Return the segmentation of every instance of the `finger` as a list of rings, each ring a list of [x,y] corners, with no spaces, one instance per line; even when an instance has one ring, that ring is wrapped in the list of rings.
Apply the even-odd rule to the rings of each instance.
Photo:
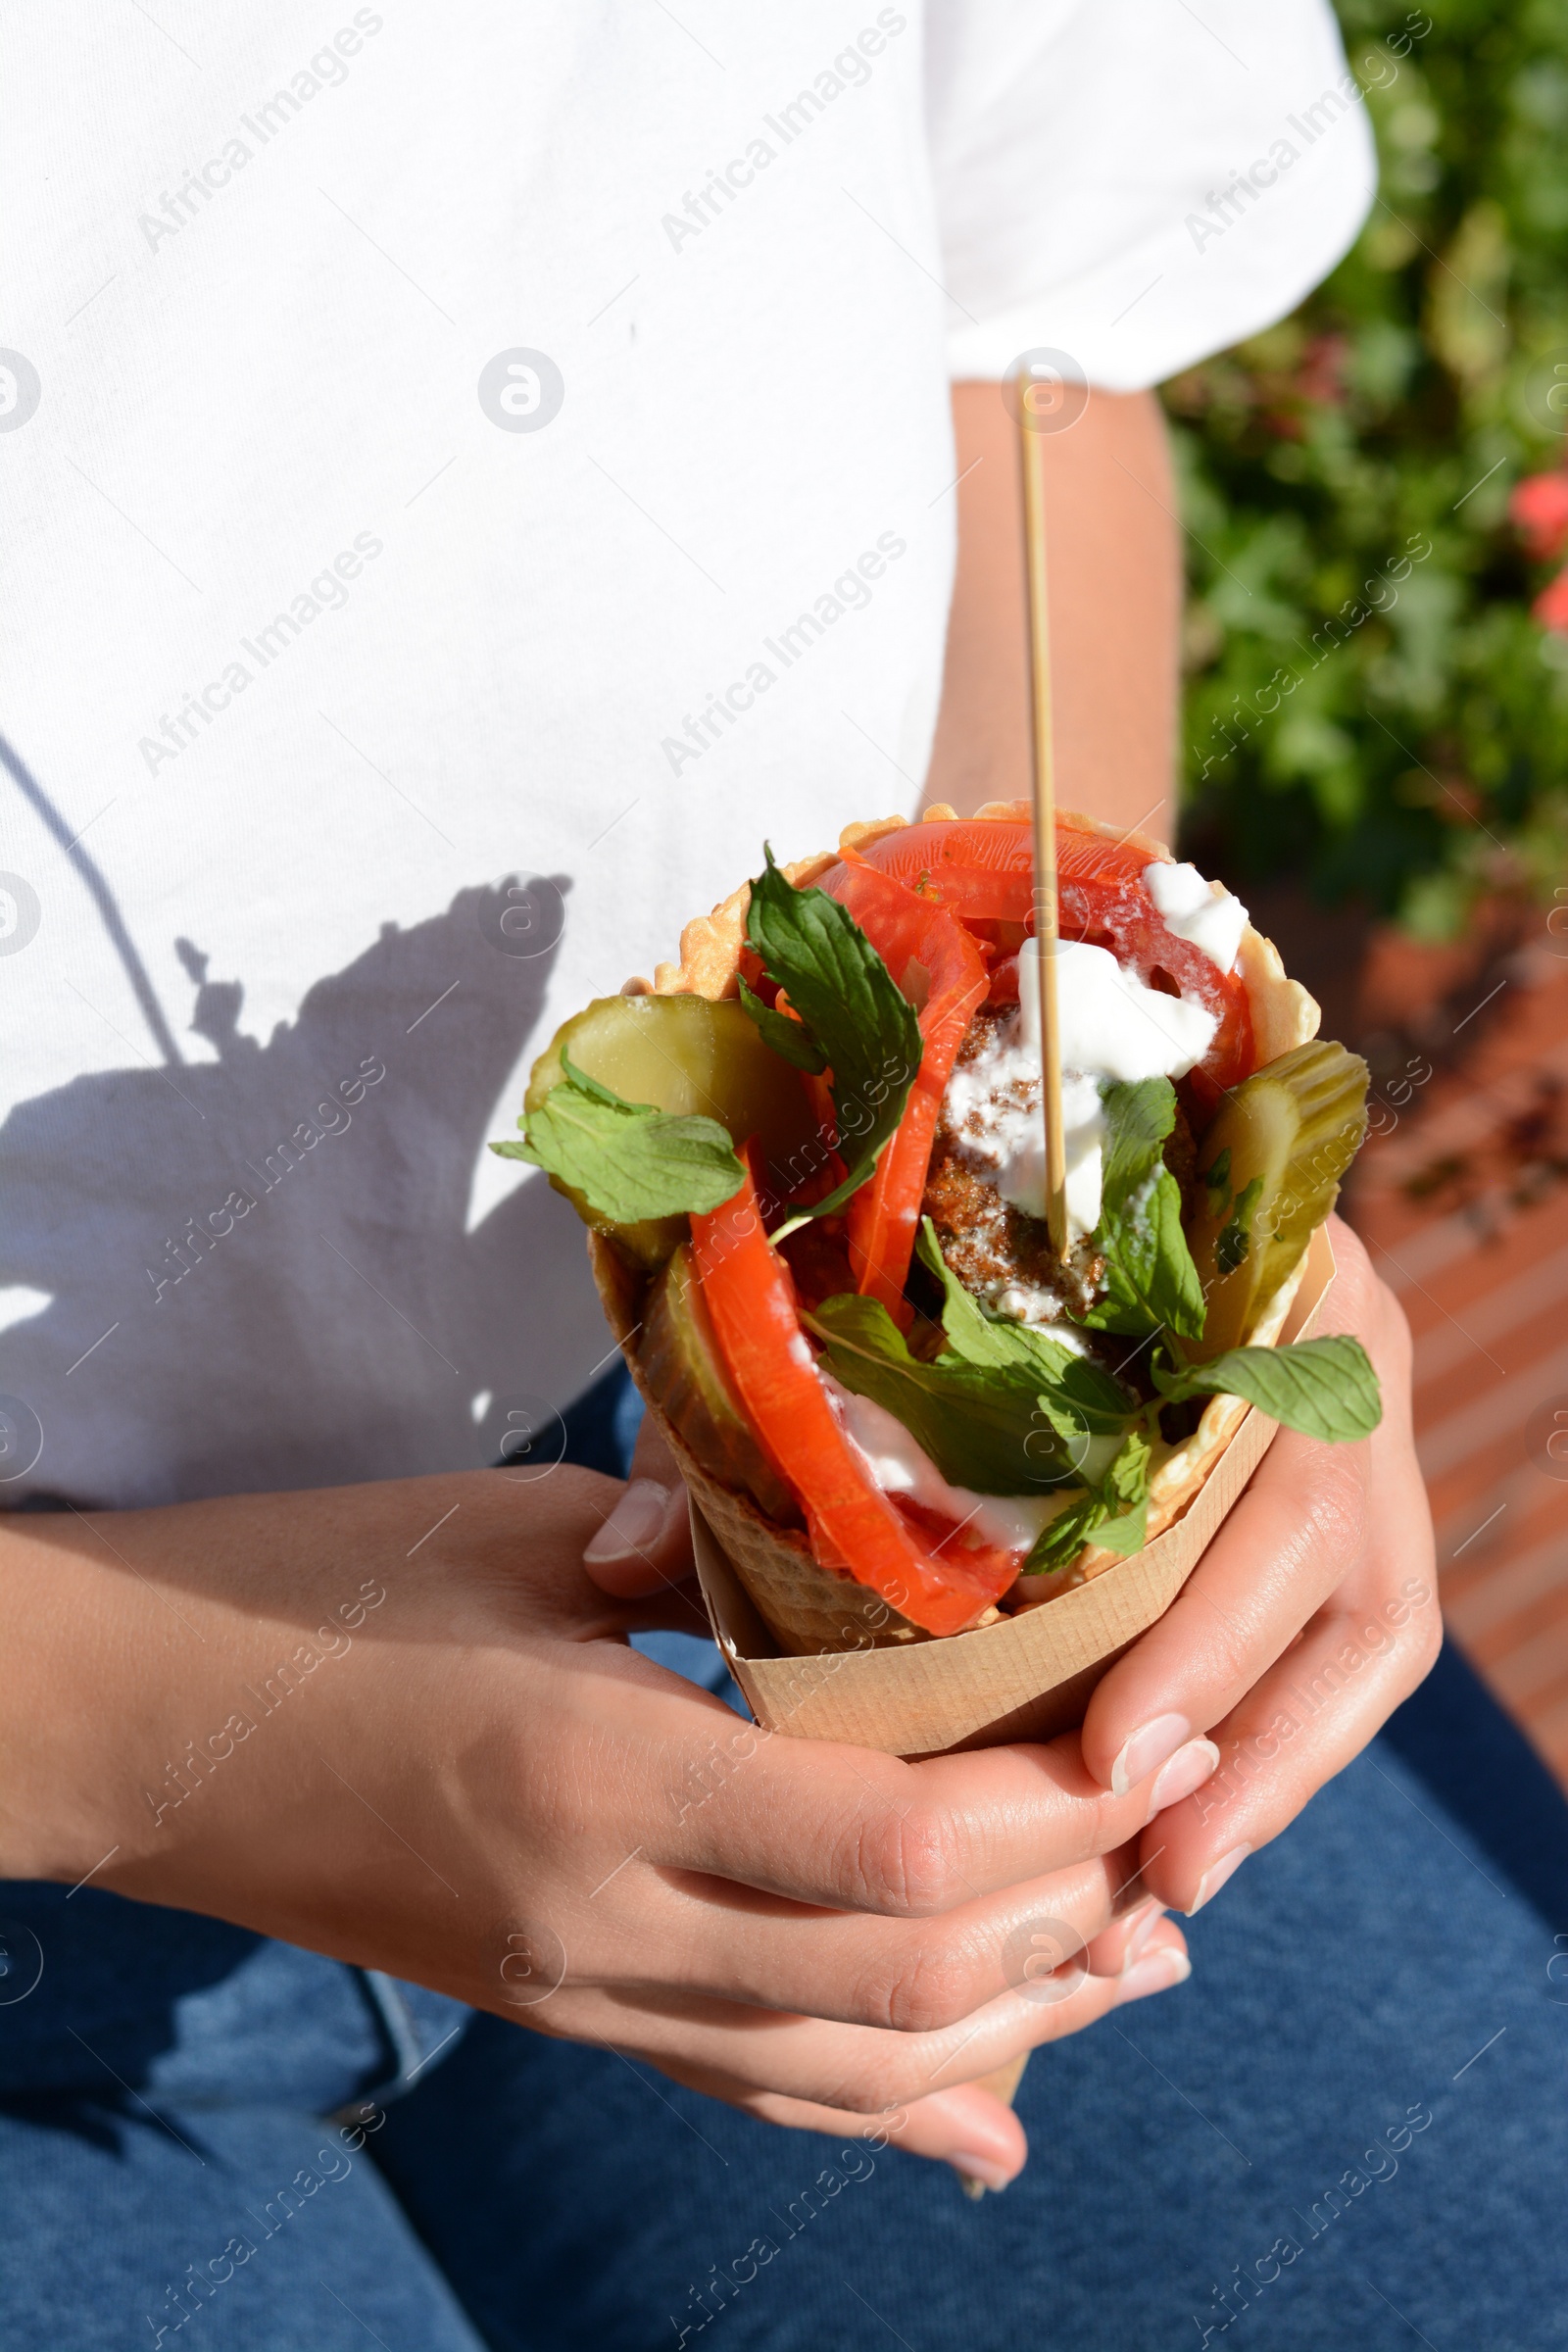
[[[629,1473],[629,1478],[647,1477],[673,1489],[682,1485],[679,1469],[660,1423],[653,1413],[645,1412],[639,1424]]]
[[[1090,1939],[1085,1956],[1090,1972],[1096,1976],[1114,1977],[1123,1975],[1150,1945],[1164,1915],[1164,1908],[1154,1896],[1143,1893],[1141,1877],[1135,1884],[1139,1896],[1130,1909],[1119,1912],[1106,1929]]]
[[[710,1717],[697,1735],[665,1749],[657,1768],[684,1777],[685,1788],[667,1784],[660,1810],[668,1826],[654,1829],[647,1845],[649,1859],[703,1872],[821,1907],[910,1916],[929,1916],[1109,1851],[1134,1838],[1152,1814],[1150,1788],[1114,1798],[1088,1777],[1074,1733],[1047,1744],[1009,1746],[909,1764],[871,1750],[788,1738],[748,1723],[720,1729]],[[802,1661],[803,1673],[834,1662]]]
[[[1087,1711],[1081,1739],[1087,1767],[1102,1785],[1120,1793],[1138,1785],[1229,1713],[1343,1581],[1360,1552],[1366,1530],[1367,1446],[1328,1445],[1283,1430],[1172,1605],[1101,1682]]]
[[[1281,1833],[1321,1787],[1354,1757],[1430,1668],[1442,1637],[1433,1579],[1411,1578],[1396,1596],[1362,1608],[1343,1596],[1314,1619],[1299,1645],[1269,1672],[1215,1733],[1222,1759],[1218,1773],[1198,1794],[1159,1816],[1146,1833],[1143,1881],[1165,1901],[1191,1913],[1209,1900],[1247,1856]]]
[[[1381,1292],[1375,1341],[1384,1381],[1385,1418],[1370,1442],[1369,1524],[1360,1558],[1301,1639],[1214,1729],[1223,1761],[1212,1782],[1192,1800],[1159,1817],[1153,1828],[1165,1851],[1148,1879],[1165,1897],[1191,1908],[1211,1897],[1244,1854],[1279,1833],[1321,1786],[1354,1756],[1432,1666],[1442,1639],[1431,1518],[1409,1429],[1408,1332],[1396,1301]]]
[[[692,2086],[763,2113],[755,2102],[780,2097],[870,2120],[904,2104],[994,2073],[1022,2052],[1081,2031],[1118,2005],[1172,1986],[1191,1973],[1183,1937],[1173,1922],[1163,1919],[1132,1968],[1123,1977],[1102,1979],[1078,1967],[1034,1985],[1027,1993],[1009,1992],[961,2025],[935,2034],[904,2034],[707,2001],[638,2001],[590,1989],[573,1991],[552,2029],[636,2054]]]
[[[731,2100],[760,2118],[785,2128],[814,2132],[850,2141],[838,2161],[851,2180],[869,2176],[856,2161],[856,2141],[873,2151],[892,2144],[908,2153],[948,2163],[961,2180],[1000,2192],[1021,2172],[1028,2155],[1027,2134],[1012,2108],[976,2082],[932,2093],[873,2118],[769,2093],[741,2092]],[[1143,1987],[1123,1983],[1116,2005],[1168,1987],[1183,1977],[1174,1964],[1159,1958]],[[1168,1949],[1180,1951],[1179,1940],[1172,1936]]]
[[[1143,1933],[1154,1925],[1154,1906],[1139,1882],[1137,1855],[1126,1848],[961,1907],[937,1923],[810,1909],[709,1879],[652,1869],[638,1861],[616,1877],[614,1894],[584,1917],[570,1939],[569,1973],[573,1982],[656,1994],[660,1988],[904,2033],[934,2031],[961,2023],[999,1995],[1066,1966],[1119,1975],[1130,1944],[1119,1929],[1119,1910],[1147,1912]]]
[[[477,1580],[486,1596],[513,1596],[523,1608],[530,1633],[554,1632],[575,1641],[663,1624],[689,1624],[692,1631],[708,1631],[706,1612],[694,1582],[680,1583],[684,1546],[677,1528],[660,1558],[660,1573],[647,1578],[648,1600],[628,1608],[632,1594],[612,1592],[589,1576],[582,1555],[589,1543],[602,1532],[625,1491],[622,1482],[564,1460],[535,1473],[498,1468],[471,1474],[459,1510],[449,1511],[432,1532],[422,1560],[435,1567],[444,1554],[465,1564],[464,1590]]]
[[[962,2180],[999,2192],[1021,2171],[1028,2155],[1027,2134],[1010,2106],[978,2084],[964,2084],[915,2100],[875,2119],[770,2094],[744,2093],[730,2102],[776,2126],[833,2136],[846,2142],[837,2169],[849,2180],[867,2178],[874,2169],[875,2153],[891,2144],[908,2153],[948,2163]]]
[[[1174,1604],[1099,1684],[1086,1714],[1082,1745],[1089,1769],[1102,1785],[1119,1791],[1145,1780],[1189,1740],[1225,1717],[1353,1567],[1367,1539],[1370,1445],[1330,1445],[1282,1430]],[[1335,1219],[1336,1278],[1326,1324],[1359,1332],[1382,1375],[1385,1398],[1382,1460],[1396,1450],[1409,1380],[1391,1304],[1354,1236]]]
[[[585,1574],[603,1591],[618,1598],[640,1597],[685,1582],[694,1573],[686,1492],[677,1475],[671,1484],[638,1475],[628,1483],[583,1549]]]

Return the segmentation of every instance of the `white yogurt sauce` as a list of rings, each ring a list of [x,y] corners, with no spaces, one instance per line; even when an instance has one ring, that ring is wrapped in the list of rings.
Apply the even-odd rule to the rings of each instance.
[[[1091,1234],[1100,1220],[1103,1126],[1100,1082],[1184,1076],[1201,1059],[1216,1033],[1217,1017],[1201,1005],[1147,988],[1106,950],[1075,941],[1057,947],[1056,971],[1062,1057],[1068,1226],[1074,1241]],[[1039,972],[1036,942],[1028,938],[1018,957],[1019,1008],[983,1053],[956,1067],[945,1096],[945,1115],[963,1155],[1008,1202],[1038,1218],[1046,1214],[1044,1138],[1040,1104]]]
[[[1226,974],[1234,969],[1243,934],[1250,919],[1246,906],[1219,885],[1206,880],[1192,863],[1154,862],[1144,868],[1143,881],[1168,931],[1198,947]]]
[[[846,1389],[819,1365],[818,1375],[845,1432],[861,1456],[874,1483],[883,1494],[902,1494],[961,1526],[965,1524],[982,1541],[1005,1549],[1026,1549],[1068,1500],[1078,1498],[1078,1488],[1047,1488],[1037,1495],[1004,1496],[984,1494],[949,1484],[906,1428],[883,1406]]]

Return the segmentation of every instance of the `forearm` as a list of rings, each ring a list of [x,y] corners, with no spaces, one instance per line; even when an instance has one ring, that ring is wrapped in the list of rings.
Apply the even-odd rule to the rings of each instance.
[[[505,1643],[505,1589],[531,1586],[532,1614],[549,1608],[551,1571],[577,1555],[616,1491],[609,1480],[565,1468],[534,1485],[481,1472],[300,1494],[227,1497],[147,1511],[25,1516],[0,1523],[0,1875],[93,1881],[131,1895],[217,1913],[330,1949],[335,1938],[325,1915],[358,1872],[367,1923],[379,1909],[378,1882],[408,1861],[346,1786],[373,1767],[387,1812],[388,1761],[404,1757],[410,1778],[404,1829],[416,1840],[431,1754],[423,1731],[472,1717],[474,1654],[496,1657]],[[561,1579],[564,1609],[593,1591],[569,1568]],[[623,1612],[598,1594],[605,1630],[617,1629]],[[465,1574],[452,1573],[453,1547],[461,1543]]]
[[[1076,425],[1044,441],[1057,804],[1168,839],[1172,828],[1182,572],[1176,506],[1162,417],[1153,394],[1121,396],[1096,391]],[[969,812],[987,800],[1026,797],[1031,787],[1021,487],[1016,429],[996,383],[964,383],[953,390],[958,471],[958,558],[939,720],[925,797]]]
[[[385,1615],[386,1581],[367,1571],[368,1555],[388,1567],[416,1541],[381,1504],[407,1489],[369,1490],[370,1521],[350,1529],[332,1494],[237,1497],[138,1512],[27,1516],[0,1526],[0,1865],[8,1874],[74,1878],[117,1849],[98,1881],[166,1900],[192,1899],[184,1878],[201,1846],[206,1816],[221,1812],[238,1829],[258,1755],[292,1747],[318,1682],[339,1684],[368,1626]]]

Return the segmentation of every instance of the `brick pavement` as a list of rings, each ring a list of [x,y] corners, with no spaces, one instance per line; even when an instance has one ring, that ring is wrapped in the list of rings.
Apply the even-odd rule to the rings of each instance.
[[[1459,1062],[1429,1077],[1419,1054],[1374,1095],[1374,1119],[1383,1128],[1362,1152],[1347,1208],[1408,1313],[1415,1337],[1416,1432],[1437,1524],[1440,1588],[1447,1626],[1566,1785],[1568,1781],[1568,938],[1559,957],[1549,940],[1511,958],[1500,992],[1477,1016],[1477,1041]]]

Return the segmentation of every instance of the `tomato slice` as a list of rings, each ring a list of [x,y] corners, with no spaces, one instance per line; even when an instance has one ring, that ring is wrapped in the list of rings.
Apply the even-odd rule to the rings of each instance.
[[[1168,931],[1142,882],[1148,856],[1123,843],[1057,822],[1059,928],[1062,937],[1106,947],[1148,986],[1161,973],[1181,994],[1205,1005],[1219,1023],[1209,1050],[1192,1077],[1194,1092],[1205,1106],[1252,1072],[1255,1062],[1250,1004],[1240,974],[1223,974],[1201,950]],[[1018,922],[1033,929],[1033,830],[1025,821],[961,819],[910,825],[865,846],[859,858],[969,923]],[[848,860],[821,876],[821,886],[834,894]]]
[[[854,855],[912,888],[936,896],[951,911],[967,920],[1028,922],[1033,912],[1033,853],[1031,825],[1015,820],[958,819],[913,824],[883,836]],[[1124,843],[1057,820],[1058,884],[1076,882],[1107,888],[1138,887],[1148,857]],[[837,868],[822,877],[821,886],[832,891]]]
[[[709,1214],[692,1216],[693,1255],[720,1356],[766,1454],[801,1498],[815,1558],[876,1592],[908,1621],[936,1636],[963,1632],[1015,1578],[1021,1554],[966,1543],[959,1527],[934,1544],[881,1493],[837,1419],[799,1323],[788,1267],[766,1239],[751,1172],[734,1199]]]
[[[942,1099],[970,1018],[988,988],[986,958],[960,924],[938,906],[851,854],[827,885],[880,954],[895,982],[918,1009],[923,1052],[899,1129],[883,1151],[873,1177],[853,1197],[847,1210],[847,1236],[857,1291],[877,1299],[906,1328],[910,1315],[904,1297]]]

